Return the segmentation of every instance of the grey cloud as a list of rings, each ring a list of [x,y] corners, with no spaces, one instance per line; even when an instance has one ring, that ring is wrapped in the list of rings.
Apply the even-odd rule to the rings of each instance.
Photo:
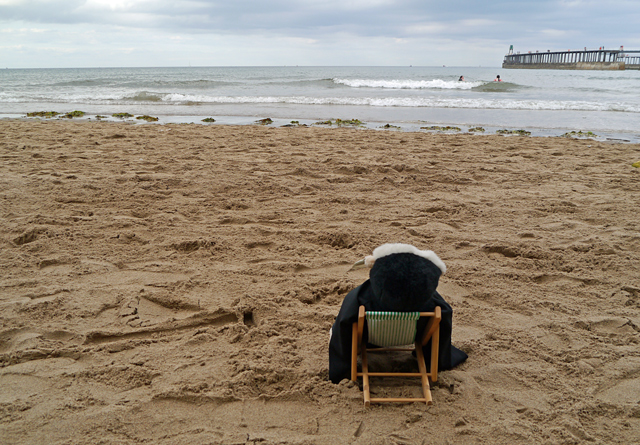
[[[608,2],[547,0],[537,1],[408,0],[273,0],[269,1],[241,0],[214,0],[122,2],[123,8],[96,7],[94,3],[84,0],[51,1],[39,0],[0,3],[0,26],[5,28],[38,27],[54,30],[72,27],[79,29],[92,28],[108,34],[109,28],[123,35],[134,32],[151,36],[155,39],[191,35],[195,42],[221,35],[231,42],[245,36],[253,36],[265,40],[256,43],[268,48],[270,44],[267,40],[281,38],[303,38],[317,40],[327,52],[348,48],[355,41],[361,49],[377,39],[405,39],[419,46],[419,51],[444,51],[436,45],[464,48],[490,48],[499,56],[513,43],[519,51],[606,46],[635,46],[640,46],[635,27],[640,20],[640,3],[628,0],[613,0]],[[618,42],[623,38],[630,38],[628,42]]]
[[[466,18],[486,18],[507,23],[534,20],[544,12],[547,20],[553,18],[552,11],[557,11],[562,3],[557,1],[523,2],[481,2],[465,0],[433,1],[422,1],[412,0],[379,2],[351,1],[307,1],[275,0],[267,2],[251,0],[221,1],[192,1],[180,2],[160,0],[152,2],[133,3],[125,9],[96,9],[95,4],[82,0],[58,1],[31,0],[0,6],[0,21],[9,19],[48,24],[94,23],[146,27],[162,27],[179,28],[184,32],[222,31],[268,29],[295,29],[310,32],[328,28],[350,30],[367,29],[385,34],[398,34],[408,23],[429,21],[454,23],[458,20]],[[465,29],[452,29],[454,31],[464,35]],[[138,17],[146,18],[136,23]],[[614,2],[608,2],[610,8]]]

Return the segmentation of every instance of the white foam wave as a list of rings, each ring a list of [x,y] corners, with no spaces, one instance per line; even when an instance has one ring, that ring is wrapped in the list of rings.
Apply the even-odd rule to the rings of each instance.
[[[148,104],[152,102],[159,105],[236,104],[281,104],[304,105],[336,105],[382,107],[410,107],[480,109],[537,110],[608,111],[640,113],[640,105],[626,102],[609,102],[509,99],[437,97],[331,97],[289,96],[219,96],[173,93],[154,93],[152,101],[145,95],[117,93],[92,95],[86,94],[53,94],[46,97],[39,95],[30,96],[25,95],[15,96],[0,92],[0,103],[49,103],[72,104],[125,105]]]
[[[623,103],[603,103],[582,101],[514,100],[422,97],[390,97],[386,98],[366,97],[318,97],[296,96],[216,96],[172,94],[166,94],[162,100],[166,103],[187,104],[191,103],[246,104],[263,104],[274,103],[304,105],[345,105],[383,107],[418,107],[441,108],[488,109],[537,110],[608,111],[620,111],[640,113],[640,107]]]
[[[469,90],[482,85],[486,82],[472,82],[448,81],[440,79],[426,80],[388,80],[366,79],[346,79],[334,78],[333,82],[355,88],[372,88],[395,89],[452,89]]]

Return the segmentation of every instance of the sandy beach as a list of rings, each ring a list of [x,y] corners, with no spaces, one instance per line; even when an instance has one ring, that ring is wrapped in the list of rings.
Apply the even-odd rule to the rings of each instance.
[[[0,127],[0,439],[3,444],[462,444],[632,444],[640,441],[640,168],[640,145],[557,138],[315,128],[272,128],[264,126],[144,125],[104,122],[1,120]],[[367,279],[367,270],[349,271],[352,264],[386,242],[404,242],[435,251],[449,267],[437,290],[454,307],[453,344],[469,354],[468,361],[454,370],[442,372],[433,387],[434,404],[378,405],[365,409],[359,387],[346,381],[336,386],[328,381],[328,333],[346,293]]]

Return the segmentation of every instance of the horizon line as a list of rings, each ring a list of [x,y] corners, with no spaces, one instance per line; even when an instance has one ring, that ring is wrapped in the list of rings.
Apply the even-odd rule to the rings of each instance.
[[[156,66],[91,66],[81,67],[77,66],[59,67],[5,67],[4,70],[56,69],[116,69],[127,68],[134,69],[157,68],[356,68],[360,67],[365,68],[381,68],[385,67],[390,68],[496,68],[501,69],[500,65],[493,66],[487,65],[469,65],[465,66],[459,65],[446,65],[441,65],[194,65],[178,65]]]

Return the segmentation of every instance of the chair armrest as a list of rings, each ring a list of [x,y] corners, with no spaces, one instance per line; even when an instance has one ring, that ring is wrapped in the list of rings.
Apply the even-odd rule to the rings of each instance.
[[[362,341],[363,332],[365,317],[365,308],[362,304],[359,308],[358,321],[358,332],[357,330],[358,338],[358,345],[360,345]]]
[[[421,345],[425,346],[429,340],[430,340],[434,333],[439,327],[440,322],[442,317],[441,314],[441,308],[437,305],[435,309],[435,314],[429,321],[425,329],[425,333],[422,340]]]

